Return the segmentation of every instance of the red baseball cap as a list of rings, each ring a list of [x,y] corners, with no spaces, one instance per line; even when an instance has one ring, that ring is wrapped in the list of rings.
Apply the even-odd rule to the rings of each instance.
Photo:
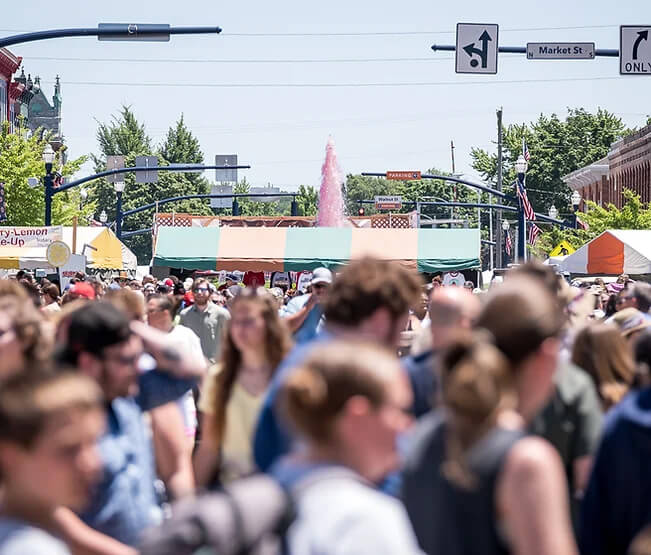
[[[71,293],[80,297],[83,297],[90,300],[95,300],[95,291],[91,284],[87,282],[78,282],[72,286],[70,290]]]
[[[171,278],[167,278],[164,280],[164,284],[169,287],[173,287],[174,285],[174,283],[172,279]]]

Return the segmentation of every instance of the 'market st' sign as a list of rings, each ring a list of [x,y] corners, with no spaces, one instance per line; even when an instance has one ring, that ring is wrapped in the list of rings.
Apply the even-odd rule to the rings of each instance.
[[[595,55],[595,43],[578,43],[574,42],[568,43],[554,43],[546,42],[544,43],[527,43],[527,59],[553,59],[557,60],[588,59],[594,59]]]

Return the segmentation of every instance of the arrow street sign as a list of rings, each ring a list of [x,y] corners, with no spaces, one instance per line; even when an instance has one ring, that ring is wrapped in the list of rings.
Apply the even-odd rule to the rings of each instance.
[[[497,74],[498,39],[498,24],[457,23],[456,40],[456,73],[472,73]]]
[[[651,75],[651,38],[649,35],[651,30],[651,26],[639,26],[625,25],[620,27],[620,74],[625,75]]]
[[[527,50],[527,59],[539,60],[544,59],[568,60],[579,59],[595,59],[595,43],[578,43],[574,42],[566,43],[554,43],[546,42],[544,43],[527,43],[526,52]]]
[[[421,171],[386,171],[386,179],[391,180],[399,180],[403,181],[416,180],[421,180]]]

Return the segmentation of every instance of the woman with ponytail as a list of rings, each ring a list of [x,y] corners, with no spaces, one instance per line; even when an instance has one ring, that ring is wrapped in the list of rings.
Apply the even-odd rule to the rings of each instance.
[[[563,555],[576,553],[570,522],[566,481],[560,459],[554,448],[543,439],[527,435],[526,428],[551,394],[560,342],[557,338],[563,323],[562,314],[551,294],[536,281],[522,278],[513,278],[491,291],[478,320],[478,328],[473,335],[458,338],[441,356],[440,372],[442,409],[423,418],[413,436],[403,475],[403,499],[421,547],[426,553],[453,555],[533,554],[540,555]]]
[[[271,473],[291,492],[295,502],[297,515],[286,536],[289,553],[298,555],[354,553],[360,555],[395,554],[408,555],[421,553],[403,507],[399,501],[376,490],[373,486],[399,465],[396,443],[398,435],[410,424],[411,393],[407,378],[394,354],[372,346],[348,342],[336,341],[324,346],[316,347],[304,362],[288,376],[280,391],[280,409],[288,423],[303,440],[302,449],[277,464]]]
[[[280,319],[272,296],[262,288],[246,288],[234,299],[222,353],[221,363],[214,367],[204,381],[199,406],[202,416],[202,440],[196,452],[194,462],[197,485],[205,487],[249,474],[254,471],[251,449],[252,438],[263,398],[275,370],[289,350],[291,343],[289,333]]]

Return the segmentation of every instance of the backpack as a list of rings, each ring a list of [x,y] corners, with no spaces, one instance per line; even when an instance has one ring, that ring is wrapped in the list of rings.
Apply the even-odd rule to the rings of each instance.
[[[283,538],[295,516],[294,504],[289,494],[278,482],[269,476],[260,474],[239,480],[221,491],[179,501],[173,505],[171,518],[158,527],[145,531],[140,548],[141,555],[209,555],[277,555],[283,552]]]

